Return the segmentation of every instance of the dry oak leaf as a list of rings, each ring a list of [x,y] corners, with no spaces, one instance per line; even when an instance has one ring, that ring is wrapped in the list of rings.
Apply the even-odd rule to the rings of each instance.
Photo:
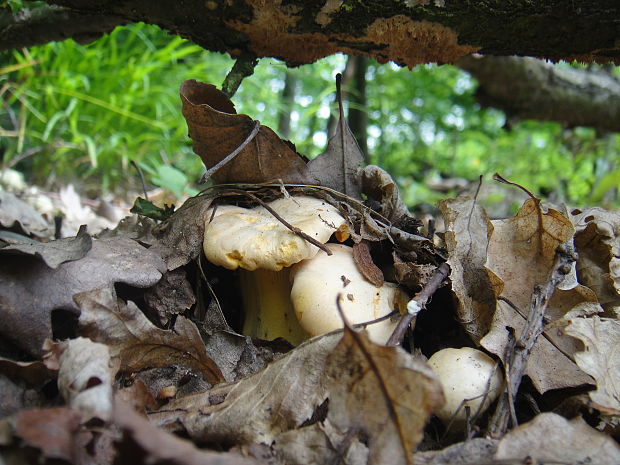
[[[228,97],[214,86],[189,79],[181,84],[180,93],[182,104],[182,113],[186,120],[195,153],[199,155],[207,168],[211,168],[240,146],[248,137],[256,124],[249,116],[236,113],[234,105]],[[259,183],[280,180],[285,183],[300,184],[312,183],[313,179],[310,175],[305,162],[295,150],[293,145],[280,139],[271,128],[261,125],[257,135],[241,151],[237,156],[211,176],[218,183]]]
[[[400,349],[383,347],[370,342],[365,334],[345,329],[344,334],[337,332],[317,337],[303,344],[257,373],[235,384],[221,403],[209,406],[205,401],[199,409],[194,399],[180,399],[166,407],[175,412],[186,411],[178,418],[193,439],[206,442],[221,441],[231,444],[270,444],[280,457],[291,463],[328,463],[342,456],[355,457],[354,463],[378,464],[382,463],[409,464],[431,412],[444,403],[441,388],[430,368]]]
[[[535,286],[546,282],[552,269],[556,248],[562,243],[571,239],[574,229],[566,214],[552,208],[544,210],[537,199],[527,199],[515,217],[491,222],[493,229],[488,243],[486,267],[490,272],[489,276],[497,277],[502,286],[496,285],[495,294],[509,300],[519,311],[504,301],[498,300],[490,331],[480,341],[481,345],[501,358],[505,357],[505,349],[509,339],[508,327],[514,328],[517,336],[521,333]],[[561,341],[566,337],[558,331],[546,333],[536,341],[529,358],[526,372],[539,392],[591,383],[591,378],[578,368],[572,360],[570,350],[575,348],[574,341]],[[585,287],[577,285],[572,289],[562,290],[557,288],[547,307],[547,316],[557,319],[579,302],[596,300],[593,293]]]
[[[594,407],[606,415],[620,416],[620,321],[616,319],[604,318],[595,315],[586,318],[582,317],[567,318],[568,324],[564,329],[565,333],[580,340],[584,346],[583,350],[575,354],[575,361],[580,368],[595,379],[597,390],[588,392]],[[596,304],[583,304],[583,306],[593,307],[593,312],[602,312],[602,308]]]
[[[205,380],[212,384],[225,381],[218,367],[209,356],[195,324],[187,318],[178,316],[173,327],[168,330],[159,329],[151,323],[137,306],[131,301],[125,302],[117,298],[113,290],[107,288],[81,293],[74,297],[81,311],[79,319],[79,334],[107,345],[113,358],[119,359],[121,371],[136,372],[147,368],[162,367],[173,365],[187,366],[203,374]]]
[[[502,463],[534,463],[540,464],[545,463],[615,465],[620,464],[620,447],[611,437],[592,428],[582,419],[578,417],[570,421],[554,413],[542,413],[529,422],[519,426],[508,433],[500,441],[494,458]]]
[[[4,255],[0,262],[0,335],[11,341],[19,348],[36,357],[43,356],[43,342],[48,338],[52,338],[52,312],[58,308],[78,315],[79,310],[72,297],[77,293],[107,287],[112,288],[115,283],[125,283],[133,287],[144,288],[150,287],[160,280],[166,268],[165,264],[159,256],[130,239],[120,236],[92,240],[92,247],[83,258],[62,263],[54,269],[50,268],[39,257],[23,255]],[[44,244],[50,248],[55,248],[55,241]],[[42,255],[48,252],[39,251]]]
[[[579,256],[577,263],[577,270],[580,283],[592,289],[596,294],[599,302],[604,309],[620,319],[620,214],[595,207],[582,210],[576,210],[572,212],[571,218],[576,230],[574,243]]]
[[[493,230],[493,225],[489,220],[485,211],[477,202],[475,198],[469,195],[462,195],[456,198],[442,201],[438,204],[446,224],[445,241],[449,256],[447,262],[451,266],[450,279],[453,291],[457,297],[457,312],[459,320],[466,331],[477,343],[489,331],[496,305],[496,299],[502,289],[501,281],[491,272],[485,268],[489,240]]]

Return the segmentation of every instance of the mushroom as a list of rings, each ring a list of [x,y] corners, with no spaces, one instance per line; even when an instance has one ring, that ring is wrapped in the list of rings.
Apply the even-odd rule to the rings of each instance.
[[[442,384],[446,403],[436,414],[443,423],[447,425],[452,420],[458,429],[465,427],[467,416],[465,406],[469,406],[471,415],[484,412],[488,407],[498,396],[503,385],[503,378],[496,362],[482,351],[468,347],[464,347],[459,349],[451,348],[442,349],[431,356],[428,362]]]
[[[230,205],[222,205],[208,210],[203,245],[205,256],[212,263],[231,270],[239,269],[245,315],[243,333],[269,340],[282,337],[294,344],[300,343],[308,337],[295,318],[290,299],[291,286],[287,267],[316,255],[319,248],[293,232],[263,206],[249,209]],[[321,243],[327,242],[333,233],[346,223],[335,207],[322,200],[307,196],[283,197],[267,205],[287,222]]]
[[[344,314],[349,323],[354,324],[368,322],[387,315],[395,309],[404,312],[408,301],[408,296],[393,283],[385,283],[382,287],[377,287],[366,280],[358,269],[353,258],[352,248],[341,244],[326,244],[332,253],[331,257],[321,250],[313,259],[305,260],[293,266],[291,273],[292,282],[291,299],[300,325],[311,337],[343,327],[343,322],[336,305],[336,300],[338,296]],[[380,322],[366,326],[370,337],[376,343],[385,344],[398,323],[388,318]]]

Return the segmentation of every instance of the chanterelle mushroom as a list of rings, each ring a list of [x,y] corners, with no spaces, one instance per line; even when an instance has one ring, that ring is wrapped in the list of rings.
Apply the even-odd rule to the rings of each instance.
[[[453,348],[442,349],[432,355],[428,362],[431,367],[438,377],[442,385],[446,402],[436,414],[444,424],[452,421],[457,429],[462,429],[465,425],[467,416],[465,406],[469,406],[471,415],[483,412],[496,399],[500,392],[503,384],[503,378],[496,362],[482,351],[467,346],[459,349]]]
[[[266,339],[282,337],[294,344],[298,344],[308,337],[299,325],[292,309],[288,267],[302,260],[315,256],[320,249],[294,233],[261,205],[250,209],[226,205],[216,207],[213,219],[212,210],[208,210],[203,248],[207,259],[212,263],[233,270],[241,267],[240,273],[245,312],[244,333]],[[275,200],[267,205],[291,225],[300,229],[306,234],[322,243],[327,242],[331,235],[346,222],[336,208],[321,199],[305,196],[296,196]]]
[[[352,248],[341,244],[327,244],[333,255],[329,256],[322,250],[314,258],[306,260],[294,266],[291,272],[292,286],[291,296],[296,314],[301,326],[309,335],[313,336],[344,327],[336,305],[337,296],[341,294],[340,301],[342,310],[350,324],[369,322],[384,316],[396,309],[404,311],[409,300],[407,295],[394,284],[386,282],[382,287],[377,287],[366,280],[357,268],[353,258]],[[366,326],[370,337],[376,343],[385,344],[396,326],[397,322],[387,319],[378,323]]]

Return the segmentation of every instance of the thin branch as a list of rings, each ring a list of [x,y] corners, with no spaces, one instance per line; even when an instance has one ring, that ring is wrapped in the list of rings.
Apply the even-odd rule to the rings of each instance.
[[[205,182],[216,172],[233,159],[255,138],[259,131],[261,126],[260,121],[255,120],[253,129],[248,136],[236,149],[221,160],[216,164],[207,170],[203,175],[199,181],[199,184],[203,184]]]
[[[222,90],[229,98],[233,96],[244,79],[252,75],[257,64],[258,64],[258,60],[255,55],[246,54],[242,54],[236,61],[232,68],[225,78],[222,84]]]
[[[421,291],[415,295],[411,302],[415,302],[420,310],[425,307],[432,296],[442,284],[449,274],[450,268],[446,263],[443,263],[436,269],[434,274]],[[403,315],[402,315],[397,326],[387,342],[386,346],[396,346],[401,344],[406,332],[417,313],[409,312]]]
[[[295,234],[301,237],[308,242],[322,250],[328,255],[332,255],[331,250],[324,244],[308,235],[299,228],[294,226],[289,223],[283,218],[270,206],[265,202],[258,197],[253,194],[249,192],[239,190],[238,192],[250,198],[260,204],[264,208],[286,227],[290,230]]]
[[[488,434],[495,436],[501,436],[507,431],[510,417],[514,415],[514,401],[527,366],[527,362],[531,351],[538,337],[544,332],[544,318],[547,305],[557,286],[571,270],[571,265],[576,259],[573,246],[569,241],[558,247],[552,271],[548,280],[545,284],[536,286],[531,297],[528,316],[525,325],[518,338],[513,338],[506,349],[505,367],[506,371],[506,392],[501,396],[495,411],[488,424]]]

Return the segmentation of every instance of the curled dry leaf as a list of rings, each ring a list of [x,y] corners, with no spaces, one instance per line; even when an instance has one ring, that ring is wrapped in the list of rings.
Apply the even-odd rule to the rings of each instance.
[[[207,168],[211,168],[240,146],[249,137],[255,123],[249,116],[236,113],[234,105],[227,96],[212,85],[198,82],[194,80],[189,80],[182,83],[180,90],[182,105],[182,111],[188,125],[189,135],[192,139],[194,152],[200,156]],[[296,152],[291,144],[281,140],[269,127],[261,126],[259,132],[249,144],[230,162],[213,174],[213,179],[219,183],[259,183],[273,181],[280,179],[286,183],[311,183],[312,179],[304,161]]]
[[[593,406],[606,415],[620,416],[620,321],[616,319],[602,318],[595,315],[587,318],[581,317],[568,318],[568,324],[564,330],[565,333],[582,341],[585,349],[575,354],[575,361],[580,368],[595,379],[597,389],[588,393],[593,403]],[[599,307],[593,311],[603,312],[599,305],[590,303],[583,306]]]
[[[417,361],[399,348],[389,348],[372,344],[365,335],[346,329],[344,335],[338,332],[315,338],[274,362],[261,371],[235,384],[222,402],[216,405],[181,399],[167,406],[170,412],[174,412],[192,438],[199,441],[249,445],[262,443],[269,444],[289,463],[328,463],[342,456],[356,457],[355,463],[411,463],[415,447],[421,439],[424,426],[430,415],[443,401],[440,387],[432,371],[422,362]]]
[[[339,119],[333,137],[329,139],[326,151],[310,161],[307,166],[312,176],[317,179],[320,185],[336,190],[356,199],[360,198],[361,191],[358,178],[358,171],[360,166],[364,161],[364,156],[345,118],[340,89],[340,78],[336,77],[337,99],[339,106]]]
[[[92,247],[92,240],[85,228],[81,228],[75,237],[61,239],[43,243],[38,242],[25,244],[13,245],[0,249],[0,254],[9,253],[38,256],[47,266],[53,269],[57,268],[61,264],[70,261],[78,260],[84,257]]]
[[[391,222],[395,226],[410,231],[411,226],[420,226],[421,224],[409,211],[402,199],[397,185],[389,173],[377,166],[373,165],[367,165],[361,171],[361,188],[362,192],[372,199],[378,202],[380,208],[379,213]]]
[[[94,342],[86,338],[77,338],[55,344],[51,347],[53,360],[49,361],[54,366],[58,365],[58,389],[73,411],[79,412],[82,416],[82,423],[94,418],[106,421],[110,419],[112,412],[112,388],[113,378],[116,372],[112,365],[109,349],[106,345]]]
[[[584,420],[579,417],[569,421],[555,413],[541,413],[531,421],[516,428],[505,435],[499,443],[494,459],[508,462],[523,463],[527,460],[532,463],[561,463],[580,464],[617,465],[620,461],[620,447],[613,439],[589,426]]]
[[[119,358],[121,371],[136,372],[147,368],[168,366],[176,364],[189,367],[201,373],[209,383],[215,384],[224,380],[220,370],[207,353],[197,328],[189,319],[178,315],[174,326],[169,330],[159,329],[150,322],[136,305],[130,301],[126,304],[108,288],[81,293],[74,297],[81,311],[79,322],[79,334],[108,345],[112,358]]]
[[[493,232],[493,225],[489,220],[483,208],[477,203],[475,198],[469,195],[462,195],[454,199],[443,200],[439,204],[446,226],[445,241],[449,256],[447,261],[451,270],[450,277],[452,288],[458,299],[457,312],[461,323],[470,336],[477,342],[489,331],[496,305],[496,300],[502,288],[499,279],[485,267],[490,236]]]
[[[100,288],[112,287],[114,283],[122,283],[141,288],[150,287],[160,280],[166,268],[164,263],[159,256],[130,239],[120,236],[93,240],[91,250],[81,259],[63,263],[55,269],[50,269],[40,258],[29,256],[4,256],[0,262],[0,317],[2,321],[0,328],[0,335],[12,342],[19,348],[36,357],[43,356],[42,346],[45,339],[52,338],[52,323],[51,315],[54,310],[60,309],[77,314],[80,310],[73,300],[74,294]]]
[[[35,236],[41,238],[48,238],[53,235],[53,231],[51,227],[41,214],[30,205],[17,198],[15,195],[10,192],[0,190],[0,226],[10,230],[16,228],[28,236]]]
[[[579,256],[577,263],[577,268],[580,283],[589,287],[596,293],[599,302],[605,310],[616,317],[620,317],[620,217],[618,213],[607,211],[597,207],[586,209],[582,211],[577,210],[572,212],[571,218],[576,230],[574,242]]]
[[[352,250],[353,258],[358,269],[367,281],[373,284],[375,286],[380,288],[385,282],[382,270],[374,264],[370,251],[370,245],[368,241],[362,240],[361,242],[354,244]]]

